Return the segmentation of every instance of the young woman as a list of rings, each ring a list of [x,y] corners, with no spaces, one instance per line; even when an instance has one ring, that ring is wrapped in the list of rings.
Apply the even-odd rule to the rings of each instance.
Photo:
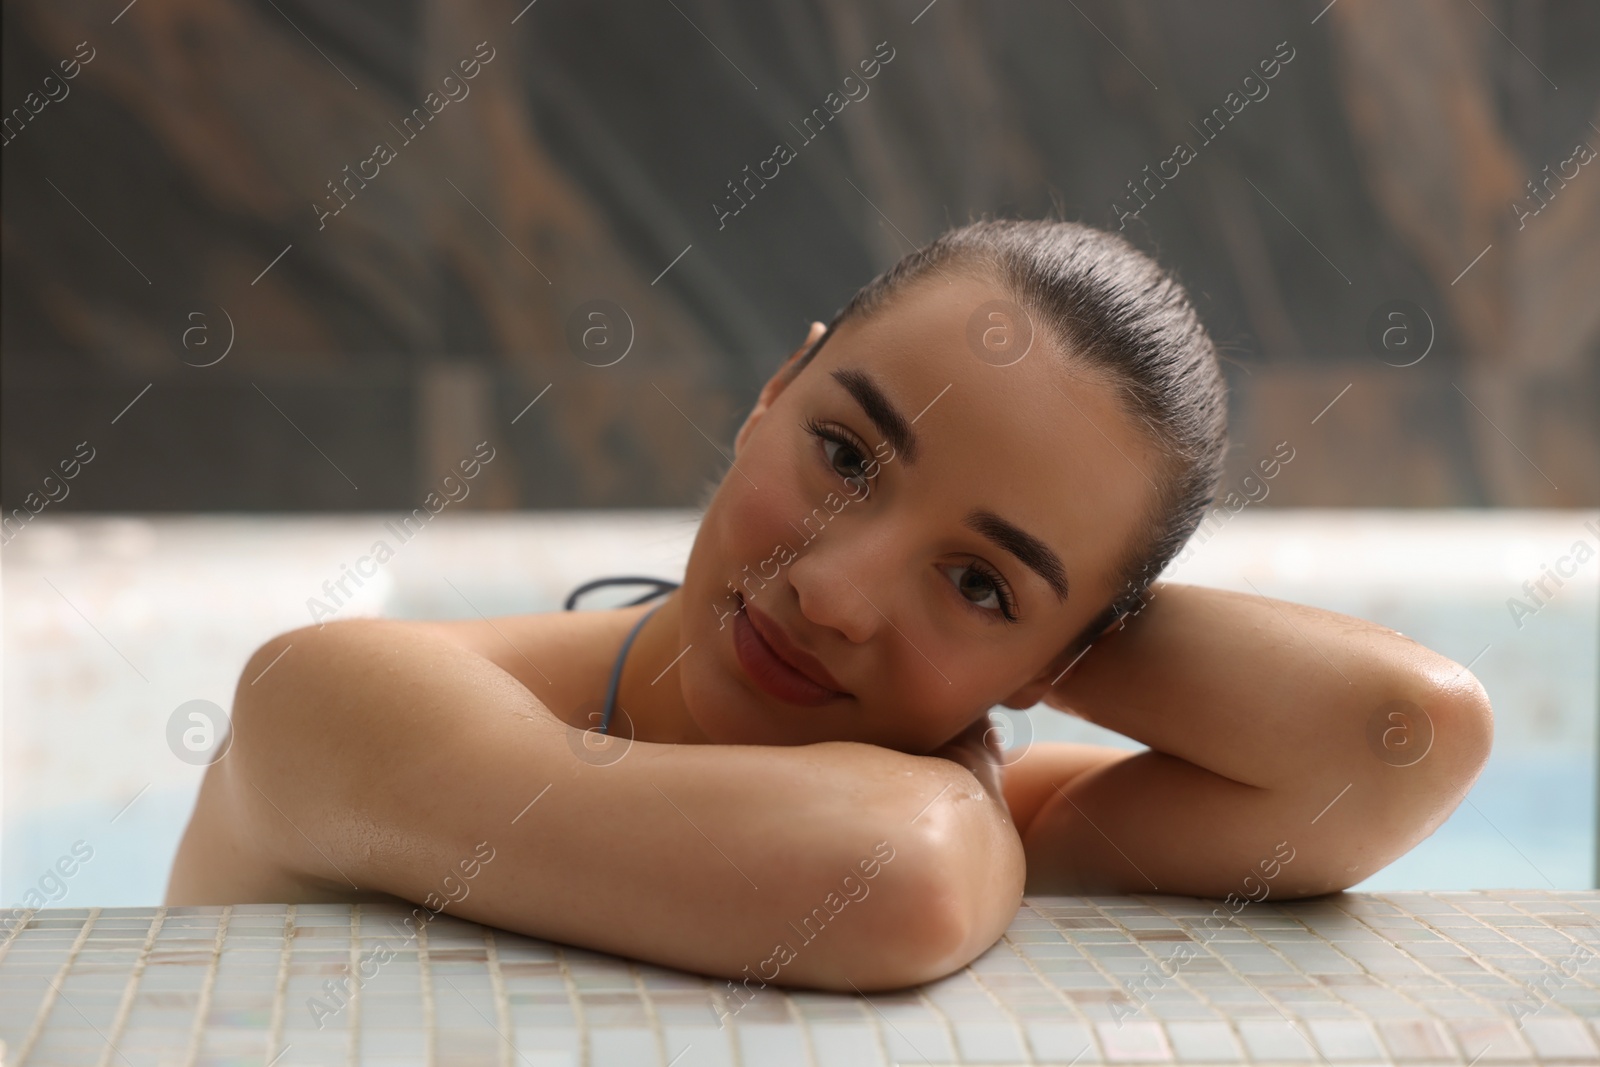
[[[345,621],[280,635],[254,654],[236,694],[230,752],[210,768],[171,877],[169,904],[400,899],[417,902],[406,936],[421,936],[438,910],[502,928],[745,982],[865,991],[925,982],[965,965],[1000,937],[1026,893],[1187,893],[1243,903],[1347,888],[1418,844],[1455,808],[1488,758],[1490,704],[1470,672],[1394,632],[1360,620],[1256,596],[1151,581],[1186,542],[1215,496],[1225,447],[1223,387],[1213,347],[1181,287],[1119,237],[1061,221],[987,221],[951,231],[865,286],[825,329],[819,322],[773,376],[737,434],[733,462],[705,510],[681,586],[652,605],[463,622]],[[986,714],[1043,702],[1141,741],[1148,751],[1036,743],[1002,766]]]

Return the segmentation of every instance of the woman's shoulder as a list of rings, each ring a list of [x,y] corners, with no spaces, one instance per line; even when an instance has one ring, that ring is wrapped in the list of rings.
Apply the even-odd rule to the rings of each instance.
[[[550,612],[455,620],[417,620],[406,624],[483,657],[516,680],[568,725],[583,729],[593,725],[582,721],[582,707],[603,695],[615,656],[628,628],[644,609],[602,612]]]
[[[419,854],[437,859],[471,844],[487,809],[517,814],[539,790],[571,770],[564,729],[571,692],[582,692],[586,673],[608,670],[597,624],[578,616],[524,615],[465,621],[350,619],[289,631],[261,645],[243,669],[230,717],[232,743],[208,770],[169,883],[169,902],[364,899],[360,894],[392,894],[417,901],[427,889],[410,883]],[[613,775],[580,788],[595,802],[617,778]]]

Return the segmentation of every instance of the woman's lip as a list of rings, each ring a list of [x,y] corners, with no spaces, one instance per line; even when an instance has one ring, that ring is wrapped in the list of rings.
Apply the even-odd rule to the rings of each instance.
[[[787,703],[803,706],[819,706],[850,695],[833,686],[825,685],[789,661],[763,633],[774,633],[779,641],[786,640],[780,628],[768,618],[759,615],[747,604],[734,617],[733,639],[735,654],[746,674],[767,694]],[[832,681],[831,676],[817,664],[817,672]],[[805,656],[791,647],[785,650],[790,655]]]
[[[762,613],[752,605],[746,603],[745,607],[752,624],[767,644],[785,663],[817,685],[840,695],[849,695],[817,659],[797,646],[779,623]]]

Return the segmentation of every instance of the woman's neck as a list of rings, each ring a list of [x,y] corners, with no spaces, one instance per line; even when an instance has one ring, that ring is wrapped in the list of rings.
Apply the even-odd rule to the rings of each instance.
[[[665,598],[640,630],[627,655],[617,696],[617,709],[608,732],[624,737],[631,719],[633,740],[657,743],[700,744],[712,743],[695,722],[684,699],[678,672],[684,655],[693,655],[692,648],[686,652],[681,640],[681,595],[676,591]]]

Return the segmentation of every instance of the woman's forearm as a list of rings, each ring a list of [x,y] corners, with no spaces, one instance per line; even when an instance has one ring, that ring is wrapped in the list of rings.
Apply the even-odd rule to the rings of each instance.
[[[933,980],[965,965],[995,942],[1015,915],[1025,875],[1023,846],[1000,799],[967,769],[946,759],[912,755],[856,742],[830,742],[798,747],[670,746],[684,782],[703,783],[725,773],[731,759],[749,776],[749,789],[735,785],[706,796],[706,813],[728,827],[730,835],[769,849],[768,877],[794,899],[789,903],[752,905],[752,924],[771,930],[775,944],[813,955],[786,968],[777,983],[839,990],[897,987]],[[861,902],[851,904],[853,925],[812,942],[809,929],[834,909],[844,910],[848,887],[839,876],[853,876]],[[869,866],[868,847],[895,860]],[[804,831],[797,824],[809,810],[817,817]],[[876,883],[863,876],[863,868],[880,870]],[[815,857],[833,857],[830,875]]]
[[[1350,617],[1257,596],[1171,584],[1157,586],[1147,607],[1124,628],[1099,640],[1047,697],[1048,702],[1148,745],[1151,751],[1115,760],[1057,782],[1025,832],[1030,892],[1170,892],[1221,897],[1228,893],[1300,896],[1346,888],[1387,864],[1431,833],[1456,807],[1487,759],[1492,727],[1488,702],[1476,680],[1461,667],[1391,631]]]
[[[640,742],[599,754],[497,666],[419,626],[357,621],[298,631],[264,647],[244,675],[252,679],[292,640],[294,650],[256,685],[241,684],[234,708],[234,749],[214,768],[212,824],[250,842],[317,898],[384,892],[423,904],[421,923],[438,910],[528,934],[733,979],[736,983],[883,989],[936,977],[974,935],[964,869],[943,860],[988,823],[965,799],[971,776],[950,762],[846,742],[791,747],[663,745]]]
[[[1242,783],[1271,788],[1289,786],[1333,764],[1359,764],[1385,754],[1391,766],[1406,760],[1405,744],[1424,747],[1429,725],[1476,731],[1480,724],[1452,713],[1462,707],[1488,707],[1477,678],[1455,663],[1396,632],[1357,618],[1266,597],[1182,584],[1157,583],[1145,608],[1124,627],[1098,640],[1046,701],[1152,747]],[[1377,715],[1388,734],[1385,753],[1374,753],[1367,737],[1368,720]]]

